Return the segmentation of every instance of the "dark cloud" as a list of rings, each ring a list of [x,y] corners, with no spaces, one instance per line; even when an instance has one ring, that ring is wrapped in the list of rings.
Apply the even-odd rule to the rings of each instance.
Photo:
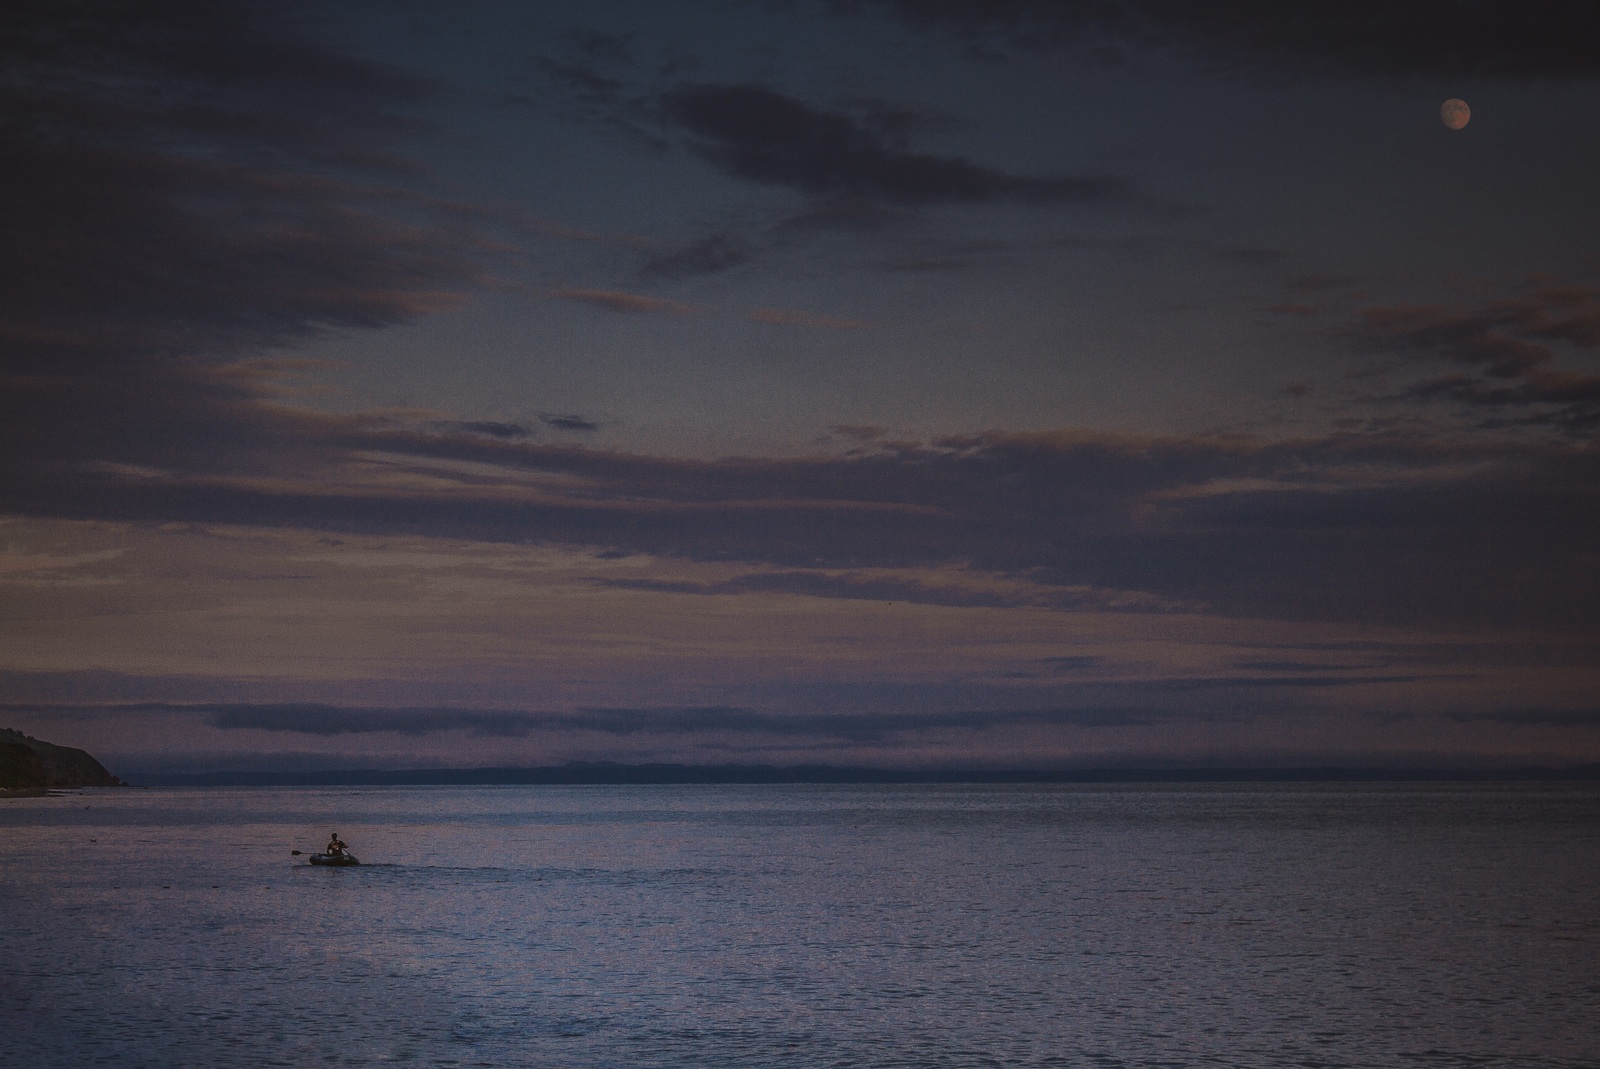
[[[1500,0],[1412,0],[1403,4],[1373,0],[1325,3],[1308,0],[1229,0],[1201,4],[1175,0],[847,0],[836,5],[840,10],[881,9],[920,27],[950,29],[984,50],[1074,46],[1111,59],[1148,46],[1176,48],[1210,64],[1233,69],[1354,76],[1537,78],[1587,78],[1600,74],[1600,10],[1586,0],[1551,0],[1533,5]]]
[[[893,737],[943,731],[978,731],[1031,725],[1045,727],[1129,727],[1167,721],[1186,715],[1168,710],[1115,707],[1096,707],[849,714],[768,714],[745,709],[725,708],[669,710],[655,709],[585,709],[578,720],[599,730],[617,734],[677,732],[687,733],[748,734],[840,740],[856,744],[885,742]]]
[[[1592,662],[1592,646],[1583,640],[1561,641],[1548,636],[1494,637],[1481,636],[1450,641],[1428,641],[1346,640],[1317,642],[1249,644],[1252,650],[1278,650],[1295,654],[1331,654],[1358,659],[1360,663],[1347,666],[1341,665],[1340,669],[1367,670],[1382,666],[1477,668],[1542,667],[1586,667]],[[1307,663],[1286,661],[1279,664]],[[1295,671],[1291,667],[1276,670]]]
[[[1160,695],[1266,687],[1346,686],[1390,680],[1340,680],[1229,678],[1153,680],[1098,689],[1119,694],[1121,701],[989,709],[870,711],[843,713],[770,712],[737,705],[685,706],[583,707],[564,713],[479,708],[342,706],[320,703],[238,703],[128,702],[100,705],[44,703],[0,703],[0,713],[75,719],[125,719],[153,716],[183,716],[220,731],[256,731],[324,737],[388,734],[416,737],[457,734],[489,738],[522,738],[538,734],[568,735],[590,733],[622,738],[740,737],[771,742],[873,744],[914,741],[929,734],[1070,728],[1113,729],[1179,723],[1224,723],[1257,720],[1272,713],[1265,706],[1152,704],[1149,699]],[[1497,723],[1525,727],[1600,727],[1600,710],[1540,708],[1436,713],[1448,721]],[[1431,713],[1374,713],[1384,720],[1413,719]]]
[[[604,110],[614,110],[622,107],[625,103],[623,83],[616,78],[605,76],[586,63],[571,63],[541,57],[536,62],[545,73],[586,105]],[[535,105],[539,101],[532,99],[513,98],[508,102]]]
[[[134,6],[90,2],[24,3],[6,7],[8,76],[3,85],[7,241],[0,262],[0,320],[11,361],[94,362],[129,356],[212,355],[289,341],[326,326],[380,326],[443,306],[473,269],[463,256],[464,239],[425,228],[421,198],[395,182],[415,169],[395,151],[414,127],[403,110],[429,93],[425,82],[294,39],[265,13],[243,5],[175,2]]]
[[[1600,286],[1543,283],[1514,296],[1463,307],[1439,305],[1392,305],[1366,308],[1355,331],[1364,344],[1376,351],[1438,358],[1469,368],[1471,372],[1435,376],[1413,384],[1408,392],[1414,397],[1460,401],[1474,407],[1520,411],[1520,421],[1560,424],[1577,430],[1600,426],[1600,373],[1571,368],[1573,361],[1592,361],[1600,349]]]
[[[454,732],[496,737],[522,737],[535,730],[547,719],[514,712],[448,709],[391,709],[345,708],[316,704],[273,705],[165,706],[160,711],[200,713],[205,724],[225,731],[242,729],[327,736],[351,734],[393,733],[417,736]]]
[[[355,752],[375,735],[455,745],[473,738],[495,746],[524,739],[565,752],[599,752],[733,749],[773,753],[870,747],[885,751],[901,749],[926,763],[928,747],[957,747],[982,764],[984,741],[1029,739],[1046,752],[1070,733],[1103,731],[1108,741],[1145,729],[1204,728],[1218,739],[1254,737],[1280,729],[1399,724],[1481,725],[1480,731],[1542,732],[1551,729],[1591,731],[1600,726],[1600,712],[1588,707],[1390,708],[1382,702],[1394,682],[1430,678],[1421,676],[1345,678],[1241,675],[1213,677],[1051,682],[1041,690],[1016,691],[1014,683],[987,688],[987,697],[970,703],[962,688],[886,685],[809,686],[830,693],[825,703],[795,709],[777,693],[752,704],[588,706],[564,710],[275,701],[144,700],[0,702],[0,719],[38,733],[70,727],[74,733],[113,733],[127,740],[180,734],[203,749],[258,745],[260,740],[219,742],[213,732],[301,736],[300,746],[321,744]],[[1096,673],[1105,666],[1094,658],[1068,657],[1037,662],[1057,674]],[[1365,701],[1359,714],[1344,708],[1341,690],[1375,685],[1379,702]],[[1234,744],[1234,753],[1255,760],[1263,754],[1259,744]]]
[[[566,713],[450,708],[376,708],[307,703],[270,704],[137,702],[95,706],[14,703],[0,706],[0,712],[103,718],[124,718],[155,715],[192,717],[211,728],[226,731],[246,730],[328,737],[348,735],[397,734],[414,737],[458,733],[495,738],[525,737],[537,733],[595,733],[617,737],[734,735],[783,740],[831,740],[855,744],[877,743],[934,732],[964,731],[977,732],[1018,726],[1111,728],[1146,725],[1174,720],[1238,719],[1234,713],[1182,711],[1120,706],[1057,707],[991,710],[850,713],[846,714],[774,713],[733,706],[587,707]]]
[[[477,434],[499,439],[519,439],[529,437],[533,431],[527,426],[522,424],[496,421],[452,421],[440,425],[443,429],[454,430],[468,434]]]
[[[577,414],[550,414],[541,414],[540,420],[548,426],[562,431],[593,432],[600,429],[599,423]]]
[[[1488,722],[1518,726],[1551,727],[1600,728],[1600,709],[1516,709],[1481,712],[1467,712],[1451,714],[1450,719],[1467,722]]]
[[[1093,670],[1102,667],[1105,663],[1104,658],[1093,655],[1065,655],[1041,659],[1039,663],[1052,673],[1059,674],[1067,674]]]
[[[899,251],[889,257],[873,261],[866,265],[874,270],[902,273],[923,273],[967,271],[986,265],[1015,262],[1025,255],[1038,250],[1016,241],[992,239],[968,239],[956,240],[920,237],[898,242]],[[1045,241],[1038,248],[1073,250],[1092,247],[1098,250],[1111,249],[1111,243],[1095,240],[1066,238]]]
[[[648,277],[673,278],[715,273],[741,266],[749,261],[753,254],[750,243],[729,234],[713,234],[703,238],[657,251],[647,256],[640,271]]]
[[[432,93],[427,82],[304,40],[291,30],[292,8],[180,1],[149,4],[21,0],[0,14],[8,74],[0,83],[0,193],[7,204],[0,216],[0,466],[21,479],[59,471],[307,470],[319,437],[342,422],[268,406],[293,363],[242,360],[331,328],[378,328],[451,306],[484,277],[480,238],[460,224],[466,214],[427,195],[403,149],[422,128],[407,116]]]
[[[1306,673],[1335,671],[1339,672],[1360,670],[1368,666],[1359,664],[1332,664],[1314,661],[1291,661],[1252,659],[1237,662],[1236,667],[1261,671],[1291,673]]]
[[[1318,674],[1296,676],[1262,675],[1181,678],[1149,681],[1145,685],[1153,691],[1182,692],[1276,689],[1295,690],[1389,685],[1418,682],[1436,677],[1412,674],[1399,674],[1360,676],[1331,676]]]
[[[759,85],[688,85],[662,95],[661,110],[668,121],[691,135],[694,150],[728,174],[756,183],[793,188],[816,198],[848,204],[853,201],[909,207],[1000,202],[1044,204],[1104,204],[1128,201],[1132,194],[1123,179],[1099,176],[1020,176],[987,168],[963,159],[913,153],[904,146],[899,127],[834,111],[826,111]]]

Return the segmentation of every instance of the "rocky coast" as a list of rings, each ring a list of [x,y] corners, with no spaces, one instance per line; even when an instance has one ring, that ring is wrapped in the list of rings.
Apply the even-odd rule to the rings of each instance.
[[[0,728],[0,797],[41,796],[53,789],[87,787],[124,786],[123,782],[86,751],[42,741],[16,730]]]

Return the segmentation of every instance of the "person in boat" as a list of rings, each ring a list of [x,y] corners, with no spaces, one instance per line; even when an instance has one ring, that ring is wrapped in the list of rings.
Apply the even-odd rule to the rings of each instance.
[[[342,857],[347,844],[340,840],[336,832],[332,832],[325,853],[331,857]]]

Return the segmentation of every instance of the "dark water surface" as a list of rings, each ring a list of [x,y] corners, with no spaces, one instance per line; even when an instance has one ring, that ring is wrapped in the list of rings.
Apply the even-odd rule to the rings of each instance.
[[[398,1063],[473,1066],[1600,1066],[1600,792],[1592,786],[1420,785],[917,787],[848,786],[225,789],[118,791],[0,802],[0,1063],[9,1066],[294,1066]],[[347,870],[308,868],[288,851],[317,849],[334,828],[369,865]]]

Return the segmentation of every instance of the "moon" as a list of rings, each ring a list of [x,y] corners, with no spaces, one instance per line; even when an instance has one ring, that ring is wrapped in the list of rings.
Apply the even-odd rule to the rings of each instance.
[[[1467,125],[1471,117],[1471,111],[1468,105],[1462,99],[1452,98],[1442,104],[1440,110],[1440,116],[1444,125],[1452,130],[1460,130]]]

